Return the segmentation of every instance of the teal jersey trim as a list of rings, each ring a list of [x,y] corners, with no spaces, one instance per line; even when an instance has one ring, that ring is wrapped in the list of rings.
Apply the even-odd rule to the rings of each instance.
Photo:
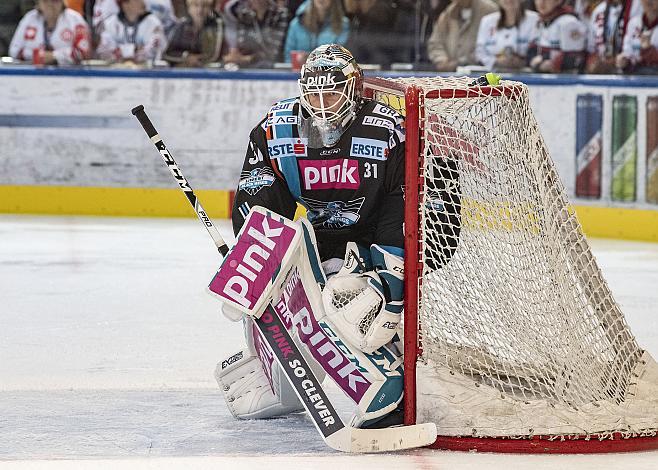
[[[273,140],[284,139],[296,139],[294,129],[298,124],[287,122],[278,123],[277,118],[293,116],[294,103],[292,106],[285,106],[297,101],[297,97],[277,102],[270,110],[268,114],[268,120],[271,119],[271,125],[273,129],[273,138],[268,143]],[[290,155],[278,158],[280,168],[288,186],[289,190],[293,197],[297,202],[301,202],[301,186],[297,162],[297,156]]]

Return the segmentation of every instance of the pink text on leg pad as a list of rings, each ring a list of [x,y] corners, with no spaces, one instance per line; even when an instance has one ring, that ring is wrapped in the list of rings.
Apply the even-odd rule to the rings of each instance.
[[[278,221],[259,212],[253,212],[243,228],[235,245],[228,255],[221,267],[209,285],[209,289],[214,293],[233,304],[238,304],[249,310],[254,308],[263,294],[275,274],[280,269],[281,263],[295,236],[296,230]]]

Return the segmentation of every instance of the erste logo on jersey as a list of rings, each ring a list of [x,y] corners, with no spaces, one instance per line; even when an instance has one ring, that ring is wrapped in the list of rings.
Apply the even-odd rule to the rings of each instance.
[[[303,185],[306,190],[345,189],[358,189],[360,185],[359,167],[357,161],[348,159],[339,159],[335,160],[299,160],[298,162],[301,172]]]
[[[301,157],[307,157],[307,152],[306,139],[296,138],[279,138],[268,141],[268,153],[271,158],[278,158],[294,156]]]
[[[379,160],[386,160],[389,152],[388,143],[380,140],[364,138],[353,137],[350,147],[350,156],[355,157],[369,158]]]

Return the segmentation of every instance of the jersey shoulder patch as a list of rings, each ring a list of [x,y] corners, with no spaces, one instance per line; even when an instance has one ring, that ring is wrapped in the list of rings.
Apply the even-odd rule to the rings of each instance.
[[[295,107],[300,99],[296,98],[291,98],[276,102],[268,111],[267,115],[261,126],[265,130],[268,141],[270,140],[284,138],[288,139],[295,136],[299,117],[295,111]]]
[[[386,129],[388,133],[389,148],[393,148],[405,140],[404,119],[402,115],[395,109],[383,103],[373,101],[367,103],[357,119],[359,119],[361,124],[366,127],[378,127]]]
[[[295,104],[300,100],[296,97],[290,98],[278,101],[271,106],[268,112],[268,116],[271,112],[273,114],[285,112],[292,112]]]

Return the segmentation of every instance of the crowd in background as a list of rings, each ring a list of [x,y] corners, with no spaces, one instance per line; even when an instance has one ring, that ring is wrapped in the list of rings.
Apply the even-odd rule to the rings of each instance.
[[[339,43],[350,49],[360,63],[377,65],[383,68],[452,71],[466,67],[508,72],[583,73],[658,73],[658,0],[1,0],[0,5],[0,56],[11,56],[14,61],[46,65],[117,64],[128,66],[178,66],[187,67],[220,66],[228,69],[281,67],[288,63],[298,66],[308,52],[321,44]]]

